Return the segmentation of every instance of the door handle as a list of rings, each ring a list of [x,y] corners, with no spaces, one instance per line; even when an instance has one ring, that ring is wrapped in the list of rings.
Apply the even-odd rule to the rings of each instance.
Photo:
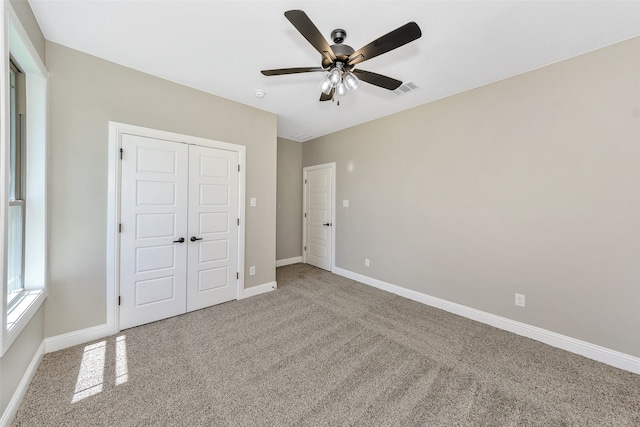
[[[177,240],[174,240],[173,243],[184,243],[185,241],[186,240],[182,237]]]
[[[191,242],[194,242],[199,240],[203,240],[203,238],[197,238],[194,236],[193,235],[190,239]]]
[[[326,226],[330,226],[333,224],[329,223],[325,223],[322,225]]]

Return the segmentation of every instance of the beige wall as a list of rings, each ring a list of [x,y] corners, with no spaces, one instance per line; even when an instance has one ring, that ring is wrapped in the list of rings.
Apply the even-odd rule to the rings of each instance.
[[[640,309],[640,92],[640,37],[584,55],[302,144],[304,166],[335,161],[337,165],[336,263],[339,267],[431,295],[640,357]],[[526,294],[526,309],[514,306],[514,293]],[[371,268],[364,268],[364,257],[371,258]],[[350,208],[342,208],[342,199],[350,199]]]
[[[247,174],[246,197],[256,197],[260,202],[257,207],[246,209],[245,272],[247,287],[275,281],[277,136],[275,115],[145,74],[47,41],[47,67],[50,73],[49,85],[50,187],[49,199],[50,241],[49,265],[50,269],[49,297],[46,302],[45,335],[49,337],[105,323],[107,182],[108,121],[114,121],[239,144],[247,147]],[[248,276],[248,267],[256,265],[256,276]]]
[[[0,418],[7,407],[35,354],[44,338],[44,308],[41,307],[32,318],[6,352],[0,359]],[[38,26],[30,7],[26,1],[12,1],[11,4],[43,62],[45,58],[44,51],[45,40]]]
[[[277,169],[277,221],[276,260],[282,260],[301,256],[302,234],[302,144],[294,141],[278,138]]]
[[[44,331],[44,309],[42,306],[35,314],[11,346],[0,360],[0,418],[7,407],[32,360],[43,341]]]

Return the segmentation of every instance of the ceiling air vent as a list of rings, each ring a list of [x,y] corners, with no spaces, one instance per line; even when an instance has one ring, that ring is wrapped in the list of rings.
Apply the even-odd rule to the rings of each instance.
[[[420,88],[412,81],[407,81],[409,82],[404,83],[396,89],[393,91],[397,94],[402,95],[418,89]]]
[[[304,132],[300,132],[290,136],[291,139],[299,142],[303,142],[313,138],[313,136],[305,133]]]

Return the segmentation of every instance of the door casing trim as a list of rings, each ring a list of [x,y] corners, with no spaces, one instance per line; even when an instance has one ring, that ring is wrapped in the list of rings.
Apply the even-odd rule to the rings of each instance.
[[[109,126],[108,163],[107,228],[106,291],[106,326],[110,334],[120,333],[118,297],[119,293],[120,259],[120,240],[119,236],[121,184],[120,152],[122,135],[127,134],[219,149],[238,152],[240,169],[238,187],[238,215],[240,222],[238,229],[238,271],[239,275],[237,280],[236,299],[243,299],[244,283],[245,223],[246,152],[246,146],[159,130],[110,121]]]
[[[303,230],[302,251],[302,262],[307,264],[305,247],[307,243],[306,228],[306,217],[304,216],[306,212],[307,185],[305,183],[309,171],[326,168],[330,168],[331,190],[332,194],[331,221],[331,241],[332,241],[330,258],[331,260],[331,270],[332,272],[335,268],[336,226],[336,163],[334,162],[304,167],[303,168],[303,191],[302,210],[303,214],[302,223]]]

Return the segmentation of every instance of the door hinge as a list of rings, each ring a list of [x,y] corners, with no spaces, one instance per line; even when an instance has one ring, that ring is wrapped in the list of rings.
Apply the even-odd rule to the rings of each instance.
[[[238,172],[240,172],[240,165],[238,165]]]
[[[304,215],[305,219],[307,217],[307,213],[305,211]]]
[[[121,233],[122,231],[122,225],[123,224],[119,223],[118,228],[118,232]]]
[[[118,304],[120,307],[121,303],[121,296],[118,296]]]
[[[305,178],[304,183],[307,184],[307,179],[306,180]]]
[[[239,279],[239,272],[237,272],[237,279]]]
[[[120,153],[120,158],[122,161],[123,157],[123,150],[121,147],[119,151]]]
[[[238,217],[237,221],[237,225],[240,225],[240,220]]]
[[[308,250],[307,249],[306,245],[305,247],[304,245],[304,251]]]

